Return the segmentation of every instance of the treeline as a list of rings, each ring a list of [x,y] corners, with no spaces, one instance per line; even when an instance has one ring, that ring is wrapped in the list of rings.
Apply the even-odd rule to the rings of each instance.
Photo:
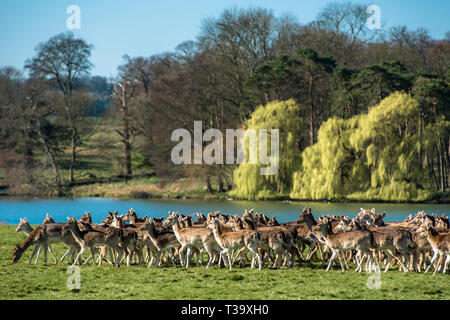
[[[302,26],[293,15],[276,16],[268,9],[226,9],[219,17],[203,19],[197,40],[181,43],[174,51],[147,57],[125,57],[115,80],[89,76],[92,45],[67,33],[58,35],[39,45],[35,55],[24,64],[29,77],[10,67],[0,70],[0,147],[2,151],[0,167],[6,168],[5,179],[18,181],[17,175],[25,183],[61,191],[61,186],[74,182],[73,170],[77,165],[77,152],[89,131],[84,127],[86,117],[90,115],[114,120],[125,179],[133,174],[133,158],[137,155],[159,175],[204,177],[208,192],[231,191],[236,197],[253,198],[286,195],[307,199],[364,198],[395,200],[422,199],[431,196],[420,191],[447,191],[450,181],[449,86],[450,32],[442,39],[433,39],[425,28],[412,31],[400,25],[387,30],[371,30],[366,27],[367,14],[365,6],[351,3],[331,3],[324,7],[313,22]],[[276,125],[280,130],[281,146],[279,175],[263,178],[254,174],[255,170],[246,166],[214,165],[173,165],[169,157],[174,144],[169,137],[175,128],[193,129],[193,120],[202,120],[204,130]],[[70,154],[69,160],[63,163],[57,159],[62,152]],[[69,169],[66,177],[59,173],[62,165]],[[385,117],[374,115],[375,110],[388,113]],[[391,183],[395,188],[380,190]],[[286,116],[270,115],[269,110]],[[413,112],[405,107],[415,105]]]

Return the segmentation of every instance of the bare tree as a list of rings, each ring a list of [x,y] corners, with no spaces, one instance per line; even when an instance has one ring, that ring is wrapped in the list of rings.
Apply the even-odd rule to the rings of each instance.
[[[133,82],[123,77],[120,81],[114,83],[114,87],[113,92],[118,101],[120,106],[122,125],[122,130],[116,130],[121,137],[124,147],[125,167],[124,175],[126,179],[132,175],[131,160],[131,153],[130,130],[129,101],[134,95],[136,86]]]
[[[40,77],[48,79],[57,85],[64,97],[63,113],[71,132],[71,145],[70,174],[69,178],[70,184],[74,182],[73,172],[76,160],[76,150],[80,143],[79,129],[77,124],[77,120],[79,113],[73,102],[73,95],[76,88],[77,82],[80,78],[89,74],[89,71],[92,66],[89,59],[93,46],[80,39],[76,39],[71,31],[66,33],[62,33],[50,38],[47,42],[39,44],[35,49],[37,53],[35,57],[26,61],[25,68],[30,69],[32,77]]]

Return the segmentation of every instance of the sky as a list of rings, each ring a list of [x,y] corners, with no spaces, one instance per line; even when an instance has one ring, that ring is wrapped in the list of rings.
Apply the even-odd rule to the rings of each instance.
[[[72,14],[66,12],[70,4],[80,7],[80,29],[72,30],[76,36],[82,38],[94,46],[90,60],[94,66],[90,74],[112,77],[116,74],[118,66],[123,63],[123,55],[127,54],[132,57],[139,56],[146,56],[174,50],[177,45],[188,40],[195,40],[200,31],[201,22],[204,18],[218,17],[223,10],[235,6],[239,8],[259,7],[271,9],[276,17],[288,12],[295,16],[301,24],[306,24],[314,20],[321,9],[330,1],[325,0],[126,0],[0,0],[0,67],[13,66],[22,70],[26,59],[31,58],[35,55],[35,47],[55,35],[68,30],[66,22]],[[447,31],[450,31],[450,0],[346,0],[355,3],[367,5],[378,5],[384,30],[399,25],[406,25],[410,31],[421,27],[426,27],[433,38],[442,39]]]

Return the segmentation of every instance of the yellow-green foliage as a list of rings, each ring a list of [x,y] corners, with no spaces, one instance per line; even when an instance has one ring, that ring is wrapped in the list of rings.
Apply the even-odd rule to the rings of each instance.
[[[421,189],[422,178],[419,153],[420,147],[420,138],[419,134],[420,118],[418,103],[407,94],[396,92],[386,98],[378,105],[372,107],[366,115],[356,116],[347,120],[333,118],[324,123],[319,130],[317,143],[303,152],[301,169],[294,174],[294,185],[290,197],[302,199],[326,199],[345,198],[363,200],[388,200],[393,201],[424,200],[430,196],[429,192]],[[428,135],[436,134],[432,128],[428,128]]]
[[[314,145],[306,148],[302,154],[302,169],[294,173],[294,183],[291,197],[302,199],[320,199],[343,198],[353,186],[365,182],[361,178],[367,176],[367,171],[355,157],[355,152],[348,147],[351,134],[358,124],[360,117],[355,117],[348,120],[335,118],[331,118],[322,125],[318,132],[318,142]]]
[[[298,144],[302,122],[300,115],[300,107],[296,105],[293,99],[285,101],[274,101],[264,106],[260,106],[253,112],[251,117],[246,123],[246,128],[255,130],[268,129],[268,152],[270,152],[270,129],[279,129],[279,170],[277,174],[273,175],[261,175],[260,171],[261,165],[258,158],[258,164],[243,163],[234,172],[234,182],[235,186],[230,193],[233,196],[249,199],[266,198],[275,195],[289,192],[292,186],[292,179],[293,173],[300,168],[300,152]],[[247,158],[249,152],[247,144],[245,148]],[[258,138],[258,147],[259,145],[259,136]]]

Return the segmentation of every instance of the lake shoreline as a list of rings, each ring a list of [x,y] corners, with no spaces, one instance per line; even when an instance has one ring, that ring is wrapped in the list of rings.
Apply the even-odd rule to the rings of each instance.
[[[232,197],[224,193],[218,194],[199,194],[195,196],[171,195],[173,196],[161,195],[139,194],[136,196],[108,196],[95,194],[93,195],[81,195],[77,194],[73,195],[49,196],[16,195],[4,193],[0,193],[0,199],[12,199],[16,198],[29,199],[61,199],[66,198],[70,199],[83,198],[104,198],[120,200],[149,200],[153,199],[162,200],[209,200],[244,201],[282,202],[285,203],[308,202],[317,203],[333,203],[342,204],[349,203],[388,204],[450,204],[450,200],[448,197],[441,201],[434,199],[423,201],[400,201],[356,199],[296,199],[282,196],[278,197],[255,199],[248,199]]]

